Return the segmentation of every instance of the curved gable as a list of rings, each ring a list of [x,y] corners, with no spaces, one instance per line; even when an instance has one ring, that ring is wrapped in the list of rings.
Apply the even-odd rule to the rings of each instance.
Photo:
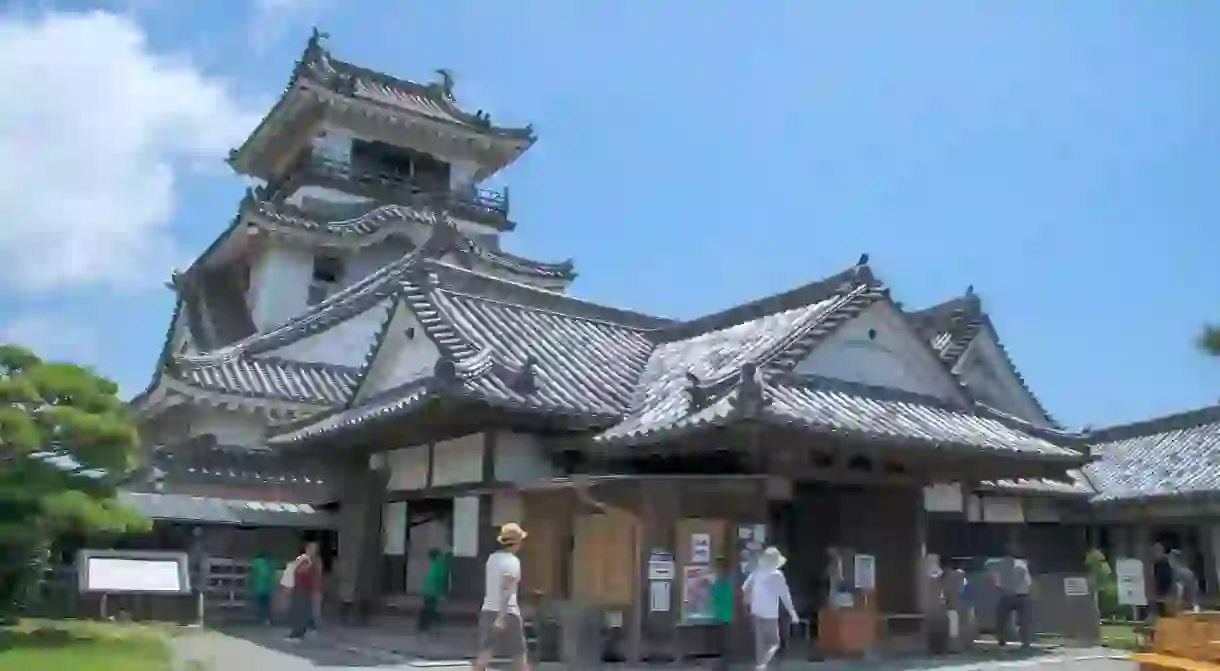
[[[1048,419],[1037,402],[1013,372],[1004,353],[989,329],[982,329],[972,341],[953,369],[967,384],[974,395],[982,402],[994,408],[1040,426],[1050,426]]]

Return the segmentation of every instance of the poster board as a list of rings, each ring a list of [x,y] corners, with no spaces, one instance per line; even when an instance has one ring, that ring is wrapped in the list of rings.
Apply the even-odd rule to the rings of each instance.
[[[81,593],[104,594],[149,594],[172,595],[186,594],[191,592],[188,554],[179,552],[131,551],[107,550],[81,550],[77,557],[78,587]]]
[[[681,615],[681,622],[688,625],[709,624],[715,622],[715,612],[712,594],[712,587],[717,579],[717,575],[714,569],[707,565],[688,565],[683,568],[683,599]]]
[[[1131,606],[1148,606],[1145,588],[1145,579],[1143,562],[1135,558],[1118,558],[1115,563],[1115,572],[1118,592],[1117,597],[1120,605]]]

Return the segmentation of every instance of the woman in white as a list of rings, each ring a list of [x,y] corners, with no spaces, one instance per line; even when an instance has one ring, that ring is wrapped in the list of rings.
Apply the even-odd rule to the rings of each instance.
[[[798,622],[799,618],[794,607],[789,587],[781,568],[787,561],[776,547],[768,547],[759,558],[755,569],[746,580],[744,585],[745,597],[750,609],[754,634],[756,670],[765,670],[780,647],[779,622],[779,608],[781,601],[793,623]]]

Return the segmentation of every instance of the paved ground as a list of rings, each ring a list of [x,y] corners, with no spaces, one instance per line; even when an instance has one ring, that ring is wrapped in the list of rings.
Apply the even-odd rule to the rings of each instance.
[[[324,635],[299,644],[291,644],[283,641],[283,631],[251,629],[227,634],[213,631],[202,631],[180,637],[176,643],[177,671],[372,671],[406,671],[411,669],[466,670],[470,664],[463,660],[412,661],[400,655],[354,648]],[[778,671],[909,671],[925,669],[931,671],[1135,671],[1136,665],[1128,661],[1112,658],[1117,654],[1103,649],[1079,650],[1061,649],[1031,658],[1008,657],[971,660],[949,659],[876,662],[840,662],[836,663],[784,662],[773,666]],[[671,671],[696,671],[699,667],[661,665],[647,668]],[[605,671],[644,671],[644,669],[608,664]],[[537,671],[558,671],[559,665],[546,664],[537,666]]]

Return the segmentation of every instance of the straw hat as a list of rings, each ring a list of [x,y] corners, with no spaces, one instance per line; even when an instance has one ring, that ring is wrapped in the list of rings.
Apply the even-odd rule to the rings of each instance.
[[[521,542],[529,536],[519,524],[511,522],[501,526],[499,534],[496,540],[501,545],[509,545]]]
[[[777,547],[772,546],[766,548],[759,559],[759,565],[762,567],[777,569],[781,568],[787,560]]]

